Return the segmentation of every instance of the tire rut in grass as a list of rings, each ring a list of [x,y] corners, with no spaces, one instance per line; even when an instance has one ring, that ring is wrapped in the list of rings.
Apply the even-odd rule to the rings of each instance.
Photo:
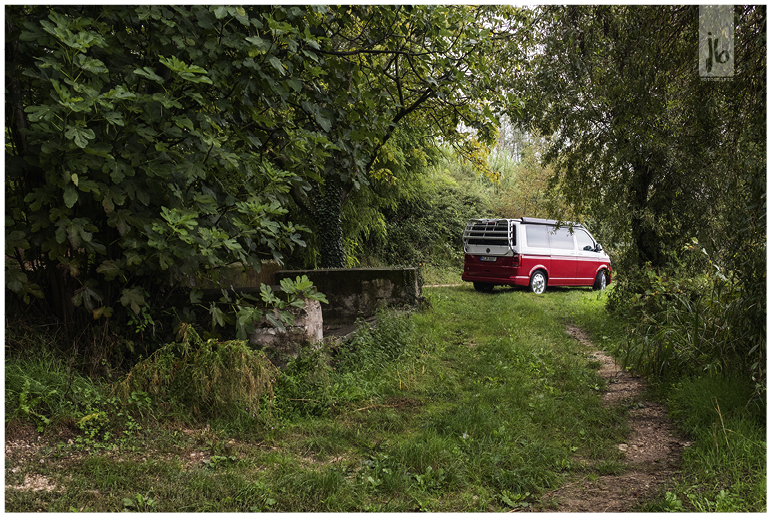
[[[542,497],[542,503],[554,504],[557,512],[630,512],[639,504],[656,496],[665,482],[673,477],[680,462],[683,449],[688,443],[676,437],[673,425],[667,416],[665,406],[644,399],[645,382],[621,369],[612,357],[601,351],[595,351],[593,355],[602,364],[598,374],[608,382],[608,389],[602,397],[604,406],[629,406],[629,425],[631,432],[626,442],[619,444],[616,448],[625,454],[624,469],[618,475],[603,475],[590,479],[588,475]],[[566,330],[571,336],[590,348],[595,349],[585,332],[570,324]]]

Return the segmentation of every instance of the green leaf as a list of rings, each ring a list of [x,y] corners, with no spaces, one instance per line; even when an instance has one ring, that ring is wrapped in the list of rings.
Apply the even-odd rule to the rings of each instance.
[[[103,299],[103,295],[98,289],[98,282],[93,279],[89,279],[87,283],[82,288],[78,289],[72,299],[73,305],[78,306],[83,305],[89,312],[94,310],[96,301],[101,302]]]
[[[212,328],[219,326],[221,327],[225,325],[225,317],[223,311],[217,307],[215,303],[212,303],[210,307],[209,311],[212,317]]]
[[[283,66],[281,61],[275,56],[271,56],[268,60],[271,65],[281,74],[283,75],[287,72]]]
[[[93,310],[93,317],[96,321],[102,317],[108,318],[112,317],[113,311],[112,307],[104,306]]]
[[[29,114],[29,118],[30,122],[46,121],[50,121],[55,113],[54,107],[50,105],[43,105],[41,106],[27,106],[24,110]]]
[[[270,47],[270,42],[261,38],[258,36],[251,36],[246,38],[246,41],[253,44],[258,50],[262,52],[266,52]]]
[[[63,199],[65,204],[68,208],[72,208],[78,200],[78,191],[76,186],[70,183],[65,189]]]
[[[101,60],[95,58],[89,57],[83,54],[78,54],[75,60],[76,65],[85,70],[92,73],[107,73],[108,69]]]
[[[133,73],[146,78],[161,84],[165,83],[164,82],[163,78],[155,74],[154,70],[148,67],[144,67],[140,69],[134,69]]]
[[[88,144],[88,139],[94,139],[95,135],[94,131],[89,129],[78,126],[67,125],[65,133],[65,137],[71,140],[74,140],[76,145],[80,148],[85,148]]]
[[[295,92],[300,92],[302,89],[303,84],[302,81],[296,78],[290,78],[286,80],[286,82]]]
[[[102,264],[97,267],[96,271],[99,273],[104,275],[106,280],[110,281],[123,274],[118,262],[114,260],[105,260]]]
[[[129,289],[123,289],[120,301],[124,307],[130,307],[134,314],[139,315],[142,307],[145,306],[144,294],[145,292],[143,288],[139,287],[134,287]]]
[[[25,232],[20,230],[15,230],[5,236],[6,244],[5,242],[6,251],[10,248],[29,249],[30,246],[28,241],[27,241]]]

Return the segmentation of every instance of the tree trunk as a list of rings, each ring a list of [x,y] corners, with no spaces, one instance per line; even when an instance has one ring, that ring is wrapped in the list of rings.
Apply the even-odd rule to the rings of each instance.
[[[343,198],[343,192],[339,178],[335,176],[330,176],[316,205],[318,222],[318,228],[320,247],[320,268],[344,268],[346,258],[343,241],[343,235],[340,217]]]
[[[663,262],[660,246],[660,238],[651,219],[655,217],[654,213],[649,204],[649,194],[653,179],[655,175],[650,165],[644,160],[638,160],[633,163],[635,173],[630,198],[632,215],[631,220],[631,228],[632,238],[637,254],[637,266],[642,267],[649,261],[653,267],[660,267]]]

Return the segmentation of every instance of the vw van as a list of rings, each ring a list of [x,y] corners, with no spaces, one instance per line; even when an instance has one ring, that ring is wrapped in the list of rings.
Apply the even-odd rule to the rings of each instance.
[[[482,292],[491,292],[495,285],[528,287],[533,293],[542,294],[548,287],[561,286],[589,286],[601,291],[612,281],[612,267],[610,258],[585,227],[575,223],[560,223],[555,220],[528,218],[516,219],[471,219],[467,224],[463,233],[464,263],[462,280],[473,283],[475,289]]]

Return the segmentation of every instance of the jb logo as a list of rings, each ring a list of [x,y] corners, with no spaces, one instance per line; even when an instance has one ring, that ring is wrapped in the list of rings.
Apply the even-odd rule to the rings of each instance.
[[[708,34],[708,47],[709,53],[706,62],[706,70],[709,74],[712,70],[714,59],[719,64],[723,64],[728,62],[730,58],[729,51],[725,49],[720,51],[718,46],[719,44],[719,38],[713,38],[711,31]]]
[[[698,70],[701,77],[705,79],[728,78],[734,76],[735,49],[734,34],[734,7],[730,5],[700,5],[699,10]]]

